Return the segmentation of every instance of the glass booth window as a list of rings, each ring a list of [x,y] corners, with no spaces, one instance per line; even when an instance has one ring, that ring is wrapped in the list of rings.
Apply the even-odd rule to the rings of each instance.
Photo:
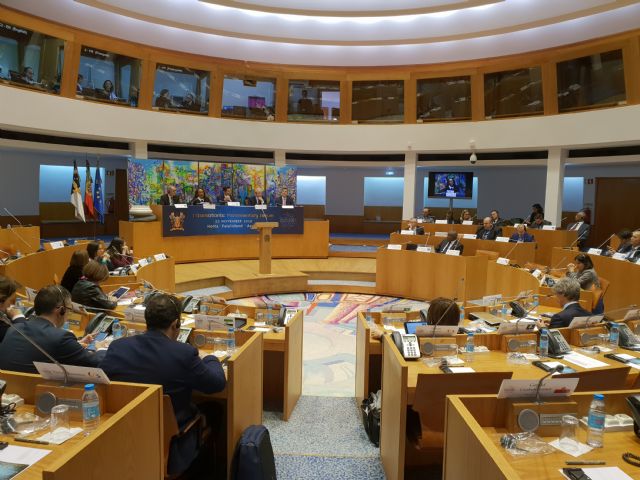
[[[392,80],[390,81],[354,81],[352,87],[352,120],[361,122],[392,123],[404,122],[404,83],[402,80],[396,81]]]
[[[621,49],[574,59],[557,64],[557,80],[559,111],[567,111],[591,106],[616,104],[626,99],[623,58]]]
[[[204,114],[208,113],[209,99],[210,72],[195,70],[183,67],[158,64],[156,70],[154,89],[154,107],[161,109],[200,113]]]
[[[289,85],[288,108],[288,121],[305,121],[334,122],[339,120],[340,114],[340,81],[289,80]]]
[[[274,120],[275,116],[275,111],[276,83],[275,79],[259,78],[238,77],[230,75],[225,75],[223,84],[222,117],[242,118],[264,120]]]
[[[485,105],[485,114],[486,118],[534,114],[542,114],[544,109],[543,102],[541,71],[540,66],[523,69],[485,74],[484,79]]]
[[[14,84],[52,93],[59,94],[64,58],[64,40],[56,38],[20,27],[5,23],[0,23],[0,82]]]
[[[91,47],[83,46],[81,50],[80,64],[76,88],[76,93],[85,98],[96,99],[134,107],[138,106],[139,89],[141,73],[141,61],[137,59]]]
[[[440,78],[418,80],[417,85],[417,118],[428,121],[431,120],[462,120],[471,118],[471,81],[469,76],[462,77]]]

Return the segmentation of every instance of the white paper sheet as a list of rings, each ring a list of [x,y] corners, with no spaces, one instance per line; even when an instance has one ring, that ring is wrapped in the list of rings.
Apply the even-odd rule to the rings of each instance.
[[[563,360],[567,361],[574,364],[586,369],[598,368],[607,367],[608,365],[607,363],[591,358],[585,355],[580,354],[576,352],[571,352],[564,355]]]
[[[457,367],[453,366],[455,367],[449,367],[451,371],[451,373],[472,373],[476,371],[473,368],[469,367]]]
[[[7,465],[8,474],[15,473],[11,476],[1,477],[8,479],[12,478],[17,475],[26,468],[36,463],[50,453],[51,453],[51,450],[23,447],[14,445],[10,445],[0,451],[0,462],[14,465]]]
[[[549,443],[552,446],[562,452],[572,456],[576,458],[582,455],[591,451],[592,447],[580,442],[577,442],[577,447],[575,451],[566,449],[560,445],[559,438]]]
[[[58,445],[63,443],[74,436],[83,431],[83,429],[77,427],[69,429],[65,432],[63,428],[59,428],[53,433],[49,432],[37,438],[38,440]]]

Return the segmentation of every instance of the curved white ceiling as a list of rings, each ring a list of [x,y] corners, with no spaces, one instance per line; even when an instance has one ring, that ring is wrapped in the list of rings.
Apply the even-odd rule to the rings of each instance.
[[[640,23],[640,0],[392,0],[322,0],[143,0],[0,0],[1,4],[55,21],[103,34],[169,49],[219,57],[260,62],[311,65],[359,66],[440,63],[513,54],[568,44],[637,28]],[[406,15],[407,11],[433,12]]]

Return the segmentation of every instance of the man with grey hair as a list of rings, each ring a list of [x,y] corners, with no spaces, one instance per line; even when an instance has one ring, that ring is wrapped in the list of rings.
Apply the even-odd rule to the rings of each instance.
[[[580,283],[575,279],[567,277],[558,280],[552,288],[554,294],[562,309],[561,311],[553,315],[550,320],[549,328],[561,328],[569,326],[574,317],[591,316],[591,313],[581,307],[579,303],[580,295]]]
[[[567,228],[568,231],[577,231],[577,245],[580,250],[583,250],[590,233],[591,227],[586,221],[586,214],[582,211],[575,214],[575,222],[568,225]]]

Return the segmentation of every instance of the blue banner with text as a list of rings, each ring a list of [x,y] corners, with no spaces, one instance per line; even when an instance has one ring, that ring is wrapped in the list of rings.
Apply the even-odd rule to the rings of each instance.
[[[245,206],[198,205],[183,208],[172,206],[164,206],[162,210],[163,222],[163,236],[170,237],[229,234],[256,234],[257,230],[252,228],[256,222],[278,222],[279,226],[273,230],[273,234],[304,234],[304,207],[285,208],[270,206],[263,210],[257,210],[253,207]]]

